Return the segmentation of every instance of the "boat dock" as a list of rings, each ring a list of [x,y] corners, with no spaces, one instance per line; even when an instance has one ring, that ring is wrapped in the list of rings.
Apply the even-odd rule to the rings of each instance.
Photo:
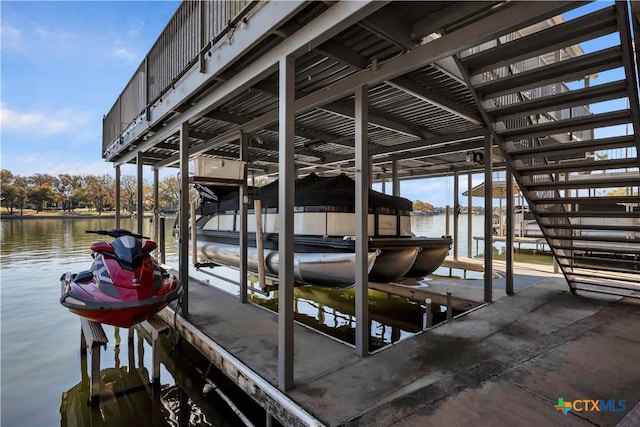
[[[562,277],[520,266],[515,273],[516,296],[506,297],[500,280],[494,281],[494,303],[448,321],[362,358],[355,355],[354,348],[296,323],[294,330],[294,387],[284,393],[277,388],[278,315],[255,305],[238,303],[237,297],[192,279],[190,290],[193,296],[188,320],[167,309],[160,314],[166,322],[176,327],[180,334],[271,413],[283,425],[369,426],[374,425],[520,425],[525,418],[528,425],[615,425],[640,402],[640,368],[629,362],[640,358],[640,331],[635,327],[640,319],[640,303],[636,300],[607,297],[595,298],[570,295]],[[559,398],[577,397],[588,399],[607,399],[624,400],[626,410],[576,413],[566,416],[553,407]],[[458,295],[469,298],[482,296],[482,280],[441,280]],[[434,280],[431,289],[437,293],[443,285]],[[598,369],[593,369],[593,362],[598,360]]]
[[[104,117],[101,156],[115,166],[115,212],[120,212],[121,168],[137,164],[138,231],[142,231],[143,166],[154,168],[154,206],[160,206],[159,173],[162,168],[179,169],[179,278],[185,290],[181,303],[185,318],[165,310],[162,318],[268,412],[265,425],[385,426],[462,425],[625,425],[640,417],[640,328],[640,269],[640,203],[638,61],[640,2],[373,2],[241,1],[184,1]],[[472,309],[405,339],[372,352],[370,310],[376,303],[370,298],[369,237],[392,237],[410,227],[398,215],[411,208],[370,204],[368,194],[374,184],[390,183],[392,197],[399,196],[403,180],[438,179],[438,186],[419,185],[424,198],[452,184],[452,255],[445,267],[485,270],[482,279],[431,279],[421,288],[385,288],[408,298],[441,298]],[[294,321],[296,235],[353,242],[355,291],[348,302],[354,314],[346,326],[356,345],[344,344]],[[189,239],[190,186],[201,177],[240,187],[228,217],[218,219],[218,229],[236,232],[240,291],[234,296],[189,278],[189,263],[197,263],[196,209],[191,213],[193,237]],[[549,246],[560,275],[541,266],[514,266],[513,244],[507,242],[504,269],[492,260],[493,199],[506,200],[507,233],[514,234],[516,187],[547,240],[515,237],[517,245]],[[259,260],[253,268],[278,258],[278,314],[248,302],[249,233],[271,227],[279,243],[270,260]],[[313,174],[353,176],[355,193],[327,209],[296,201],[296,179]],[[473,197],[483,197],[485,265],[460,258],[461,179],[467,177],[467,210],[473,210]],[[265,224],[249,223],[249,187],[271,181],[277,174],[279,193]],[[467,216],[467,255],[472,255],[472,215]],[[392,270],[400,258],[384,263],[382,254],[373,268]],[[601,246],[591,257],[575,248],[594,243]],[[320,266],[320,280],[333,273],[336,264]],[[598,50],[583,49],[582,43],[605,40]],[[610,111],[593,111],[595,103],[618,105]],[[473,182],[481,174],[483,191],[474,195]],[[587,410],[584,402],[604,402],[600,410]]]
[[[518,250],[521,250],[523,244],[530,245],[534,247],[534,253],[543,251],[547,245],[546,239],[543,237],[519,237],[515,236],[513,239],[514,248],[517,245]],[[485,240],[484,236],[473,236],[473,240],[475,241],[476,250],[476,254],[479,254],[479,241],[483,241]],[[492,242],[507,242],[507,237],[505,236],[492,236]]]

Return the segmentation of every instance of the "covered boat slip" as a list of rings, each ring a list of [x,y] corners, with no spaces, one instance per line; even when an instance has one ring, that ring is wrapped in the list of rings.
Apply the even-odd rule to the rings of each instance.
[[[315,408],[327,424],[343,423],[360,414],[363,422],[391,423],[411,406],[421,409],[436,396],[460,391],[455,382],[506,389],[484,374],[492,371],[499,377],[512,368],[526,368],[528,361],[550,353],[564,338],[584,343],[583,353],[566,343],[570,358],[583,359],[600,350],[605,361],[614,338],[599,320],[618,319],[613,326],[634,337],[623,317],[637,316],[636,306],[583,298],[582,291],[638,298],[640,226],[619,222],[583,222],[575,218],[639,218],[640,160],[638,70],[639,8],[637,2],[451,2],[305,2],[301,1],[231,2],[185,1],[104,119],[103,158],[115,164],[117,192],[121,166],[134,162],[138,168],[138,197],[142,199],[142,165],[153,166],[156,195],[160,168],[179,166],[181,194],[189,194],[189,159],[199,156],[246,161],[249,176],[278,176],[279,304],[277,320],[257,321],[259,309],[248,304],[218,306],[214,299],[195,292],[219,292],[197,285],[186,291],[178,327],[191,323],[214,340],[228,340],[248,362],[253,357],[239,347],[243,337],[257,333],[264,341],[263,356],[253,369],[307,409]],[[558,282],[575,295],[537,285],[469,314],[468,322],[461,318],[379,353],[368,355],[368,191],[373,182],[392,181],[394,195],[400,195],[400,180],[449,176],[454,177],[454,205],[459,208],[459,175],[466,174],[472,189],[472,173],[485,175],[484,210],[491,212],[493,171],[506,171],[507,255],[502,296],[518,289],[513,258],[514,181],[518,186],[560,268],[563,279]],[[325,338],[316,333],[317,347],[306,348],[293,321],[295,202],[294,179],[313,171],[328,175],[347,173],[355,179],[355,346],[342,361],[327,356],[327,367],[306,371],[307,350],[321,348]],[[239,228],[240,302],[247,303],[247,174],[233,181],[240,186]],[[189,284],[188,197],[180,198],[180,281]],[[482,300],[495,301],[491,239],[485,239]],[[575,210],[586,199],[630,206],[626,211]],[[630,384],[629,402],[638,402],[636,367],[630,367],[621,383]],[[601,248],[594,257],[575,251],[575,242],[594,242]],[[584,230],[626,231],[625,236],[580,233]],[[530,393],[552,399],[567,390],[559,387],[549,393]],[[484,237],[492,234],[491,216],[485,216]],[[457,259],[459,236],[454,222],[453,253]],[[577,392],[602,390],[595,377],[592,385]],[[601,340],[584,338],[589,331],[602,332]],[[609,363],[598,370],[603,376],[611,372]]]
[[[297,282],[334,287],[351,287],[355,282],[355,265],[357,261],[355,251],[355,182],[344,174],[330,177],[320,177],[313,173],[295,181],[294,220],[294,277]],[[401,197],[388,195],[369,189],[367,198],[368,208],[368,245],[367,262],[368,280],[376,282],[396,281],[406,277],[420,278],[431,274],[441,265],[448,253],[452,242],[450,237],[433,237],[415,236],[411,229],[412,201]],[[196,209],[195,236],[197,242],[198,256],[217,264],[239,267],[241,257],[239,244],[241,228],[240,219],[240,191],[221,186],[195,184],[201,199]],[[259,273],[263,264],[267,274],[277,278],[280,266],[279,239],[278,180],[261,187],[248,188],[248,206],[256,206],[247,212],[247,262],[249,271]]]

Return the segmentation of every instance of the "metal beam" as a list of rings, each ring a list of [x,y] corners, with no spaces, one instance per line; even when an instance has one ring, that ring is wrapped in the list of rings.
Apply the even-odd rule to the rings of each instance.
[[[333,142],[341,140],[342,136],[332,134],[316,130],[296,127],[295,132],[297,135],[310,140],[319,140]],[[249,122],[251,118],[244,116],[216,110],[208,113],[204,117],[235,124],[243,124]],[[258,83],[251,88],[275,97],[278,97],[278,85],[269,83],[263,81]],[[264,129],[278,133],[278,125],[274,124]],[[208,135],[208,138],[200,138],[200,139],[212,140],[217,135]],[[199,137],[192,134],[195,138]],[[277,152],[277,147],[274,148]]]
[[[634,47],[634,42],[631,35],[631,23],[629,19],[629,11],[627,1],[615,3],[618,20],[618,27],[620,35],[620,40],[623,53],[623,61],[626,77],[628,84],[627,89],[631,113],[637,153],[636,158],[640,165],[640,104],[638,92],[639,84],[637,72],[637,64],[634,64],[633,51],[638,49],[638,45]]]
[[[120,228],[121,216],[121,204],[120,200],[121,196],[121,166],[115,166],[115,228],[118,229]]]
[[[506,295],[514,295],[514,265],[513,267],[514,257],[514,193],[513,176],[511,172],[507,169],[505,178],[507,207],[506,238]]]
[[[472,228],[473,220],[473,196],[471,191],[473,187],[472,177],[472,173],[470,170],[468,173],[468,181],[467,190],[468,194],[467,203],[468,208],[467,209],[468,213],[467,222],[467,258],[473,258],[472,249],[472,242],[473,232]]]
[[[245,304],[248,300],[247,290],[248,292],[248,197],[247,176],[248,162],[249,158],[248,153],[248,136],[243,133],[239,143],[240,147],[239,154],[239,160],[245,162],[244,177],[243,175],[244,184],[239,188],[240,204],[240,210],[239,223],[240,237],[239,246],[240,294],[239,301]],[[259,213],[254,214],[259,216]]]
[[[434,105],[473,123],[477,124],[481,124],[481,119],[478,114],[463,107],[441,95],[432,91],[405,77],[400,77],[387,81],[388,84],[406,93],[416,97]],[[327,42],[317,49],[320,53],[339,61],[359,70],[366,69],[370,62],[367,58],[335,42]],[[463,81],[461,77],[457,75],[451,70],[445,69],[445,65],[439,65],[433,64],[434,67],[458,81]],[[369,120],[375,124],[375,116]]]
[[[295,72],[295,59],[291,57],[283,57],[280,61],[280,70],[279,127],[280,131],[279,154],[279,205],[278,283],[278,386],[283,392],[294,386],[293,370],[294,364],[294,336],[293,332],[294,322],[293,300],[294,280],[293,272],[294,264],[294,202],[295,190],[294,185],[295,177],[294,160],[295,154],[294,128],[295,112],[294,108]]]
[[[399,46],[403,49],[408,50],[413,48],[416,44],[411,35],[411,24],[406,17],[399,14],[392,8],[386,8],[383,10],[373,13],[359,22],[360,26]]]
[[[416,138],[423,138],[434,135],[429,132],[423,131],[414,128],[410,123],[402,123],[402,119],[385,117],[373,114],[369,114],[369,123],[379,127],[399,133],[408,136]],[[322,106],[319,109],[328,113],[331,113],[345,118],[354,119],[353,109],[333,102]]]
[[[455,260],[458,260],[459,252],[459,244],[460,240],[459,231],[459,214],[460,210],[459,191],[459,172],[455,170],[453,175],[454,183],[454,192],[453,196],[454,204],[453,218],[454,222],[453,224],[454,246],[453,256]]]
[[[362,357],[368,354],[369,338],[368,285],[368,194],[370,179],[370,161],[368,153],[368,109],[367,86],[360,86],[355,89],[355,132],[356,150],[355,154],[356,170],[356,190],[355,199],[356,239],[355,243],[356,265],[355,302],[356,324],[356,354]]]
[[[383,147],[379,146],[371,150],[370,154],[373,156],[400,151],[403,151],[419,149],[430,149],[434,146],[454,142],[460,142],[471,139],[476,140],[481,140],[487,132],[487,128],[483,128],[452,134],[442,135],[406,143]]]
[[[373,124],[379,127],[409,136],[419,138],[423,138],[427,136],[434,136],[429,132],[415,128],[412,124],[404,123],[401,119],[393,118],[388,115],[385,117],[373,114],[369,114],[369,123]],[[354,119],[353,109],[344,105],[333,102],[322,106],[319,110],[342,117],[350,119]],[[252,87],[265,93],[273,95],[276,94],[278,89],[276,85],[265,81],[261,81]],[[296,98],[303,97],[304,93],[296,93]]]
[[[392,160],[392,195],[395,196],[400,196],[400,187],[398,177],[398,164],[397,160]]]
[[[429,14],[420,20],[414,23],[411,29],[411,38],[418,39],[425,37],[433,33],[444,33],[445,26],[471,16],[476,16],[480,13],[494,6],[497,2],[475,1],[464,1],[462,2],[455,2],[439,11]]]
[[[189,200],[188,164],[189,158],[189,123],[186,121],[180,125],[180,177],[179,232],[179,280],[183,288],[182,303],[180,308],[183,316],[188,316],[189,310],[189,260],[188,256],[189,252],[189,221],[188,212],[190,211]]]
[[[493,246],[492,235],[493,191],[493,183],[492,154],[493,138],[490,134],[485,137],[484,158],[485,174],[484,172],[485,192],[484,201],[485,205],[484,234],[484,302],[492,302],[493,288]]]
[[[154,230],[152,238],[158,243],[159,232],[160,234],[159,225],[159,199],[160,201],[159,192],[159,168],[153,168],[153,230]]]
[[[424,101],[430,103],[463,119],[475,124],[482,124],[481,116],[476,112],[467,109],[445,97],[424,87],[417,83],[405,77],[398,77],[386,83],[398,89]]]
[[[137,167],[137,204],[136,208],[137,220],[137,234],[143,234],[144,205],[143,188],[143,152],[137,152],[137,159],[136,163]]]
[[[483,140],[475,140],[470,142],[458,143],[454,143],[436,147],[434,148],[425,148],[422,150],[417,150],[388,156],[386,159],[398,160],[402,160],[416,158],[422,158],[457,152],[465,152],[483,147]]]

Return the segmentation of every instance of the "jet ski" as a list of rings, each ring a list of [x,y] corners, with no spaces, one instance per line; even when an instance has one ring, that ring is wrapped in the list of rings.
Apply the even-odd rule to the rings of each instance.
[[[182,289],[175,275],[169,273],[149,254],[158,247],[156,243],[143,236],[124,229],[87,231],[87,233],[110,236],[114,239],[111,243],[100,241],[91,244],[93,262],[90,269],[74,274],[67,272],[61,276],[61,304],[75,314],[96,322],[127,328],[147,320],[181,295]]]

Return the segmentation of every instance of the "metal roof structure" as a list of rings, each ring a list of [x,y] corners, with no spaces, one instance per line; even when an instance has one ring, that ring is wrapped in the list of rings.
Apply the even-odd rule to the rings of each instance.
[[[103,157],[116,165],[139,162],[157,168],[178,165],[182,128],[188,123],[188,155],[239,159],[244,138],[249,169],[258,176],[279,174],[279,62],[283,57],[294,59],[295,152],[296,174],[354,172],[356,165],[356,87],[366,89],[368,155],[371,165],[370,180],[395,180],[481,171],[488,162],[494,170],[509,169],[559,257],[566,260],[566,274],[572,288],[582,280],[572,274],[575,260],[565,240],[573,235],[570,208],[560,204],[572,196],[578,202],[583,193],[599,187],[618,195],[615,202],[634,204],[634,186],[640,186],[640,139],[634,130],[640,129],[637,44],[639,7],[635,2],[594,3],[587,12],[579,12],[584,3],[569,1],[529,2],[492,1],[488,2],[261,2],[240,1],[234,2],[183,2],[104,120]],[[626,232],[640,231],[635,212],[630,212]],[[608,101],[612,107],[604,111],[599,106]],[[492,151],[484,151],[490,137]]]
[[[296,97],[300,102],[312,94],[325,99],[302,109],[296,118],[296,160],[301,171],[317,168],[347,171],[353,167],[353,91],[331,90],[337,83],[349,81],[369,84],[369,135],[375,178],[391,177],[392,163],[396,163],[398,178],[470,169],[465,153],[482,146],[487,129],[466,82],[450,55],[438,54],[439,60],[415,62],[404,72],[397,67],[410,54],[429,51],[430,44],[451,40],[455,43],[442,52],[464,55],[472,51],[464,48],[481,40],[475,37],[462,38],[457,35],[487,28],[487,21],[507,21],[510,27],[489,32],[482,37],[489,41],[505,30],[514,31],[544,21],[570,7],[555,5],[537,15],[521,14],[529,6],[495,2],[455,5],[444,2],[394,2],[383,6],[382,1],[358,6],[359,14],[369,14],[358,21],[352,16],[331,39],[327,34],[318,34],[312,48],[296,54]],[[135,125],[115,135],[105,135],[104,154],[106,159],[115,163],[133,162],[135,157],[132,153],[142,148],[144,164],[166,166],[176,161],[179,149],[177,129],[164,130],[208,98],[223,86],[233,86],[239,72],[250,70],[258,58],[284,44],[297,31],[341,7],[337,5],[301,2],[287,21],[255,38],[252,48],[238,55],[235,62],[224,64],[225,69],[191,92],[180,89],[192,77],[186,74],[167,89],[137,117],[129,118]],[[234,96],[224,98],[189,115],[192,151],[237,159],[238,143],[221,141],[236,129],[250,134],[250,167],[259,174],[277,171],[277,139],[278,69],[263,72],[260,80],[232,88]],[[219,50],[234,47],[233,41],[239,31],[250,28],[271,5],[254,2],[244,6],[241,22],[247,23],[219,40]],[[197,13],[186,3],[177,11],[176,16]],[[214,44],[204,56],[217,52]],[[434,39],[439,34],[446,35],[442,40]]]

